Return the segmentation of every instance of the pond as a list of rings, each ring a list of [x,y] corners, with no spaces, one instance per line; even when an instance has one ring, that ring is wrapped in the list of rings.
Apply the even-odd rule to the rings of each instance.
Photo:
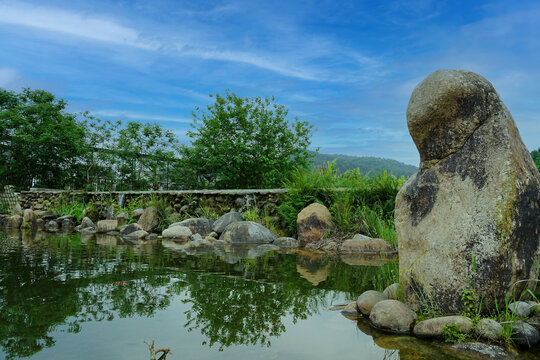
[[[52,235],[42,233],[0,232],[0,358],[61,359],[150,359],[147,342],[155,341],[156,348],[169,348],[171,352],[166,359],[236,359],[243,358],[266,359],[330,359],[337,356],[341,359],[445,359],[464,358],[443,344],[384,334],[373,330],[365,320],[352,321],[331,308],[355,299],[362,291],[382,286],[391,273],[397,271],[397,258],[373,267],[374,259],[340,259],[305,253],[266,252],[254,247],[233,247],[194,249],[189,253],[172,243],[127,243],[119,238],[110,236]],[[519,357],[540,360],[532,351]]]

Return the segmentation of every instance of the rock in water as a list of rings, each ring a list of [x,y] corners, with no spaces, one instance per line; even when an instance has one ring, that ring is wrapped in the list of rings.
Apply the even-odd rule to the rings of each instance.
[[[192,219],[187,219],[180,222],[179,221],[178,225],[189,227],[193,234],[200,234],[203,238],[212,232],[212,226],[214,222],[213,220],[204,218],[190,218]]]
[[[34,211],[31,209],[25,209],[23,213],[23,221],[21,227],[21,228],[26,229],[32,229],[36,227],[36,217]]]
[[[144,230],[148,232],[150,232],[154,229],[159,225],[159,216],[157,208],[155,206],[151,206],[146,209],[145,209],[143,213],[140,217],[138,221],[138,223],[142,228]]]
[[[419,151],[421,161],[419,171],[408,180],[399,192],[396,199],[395,219],[399,245],[400,263],[400,276],[407,304],[416,308],[422,305],[420,299],[431,299],[447,312],[460,312],[463,308],[462,291],[474,283],[488,308],[493,306],[494,299],[502,300],[517,280],[537,278],[538,268],[535,264],[540,254],[540,175],[521,139],[513,119],[491,84],[481,76],[471,72],[452,70],[438,70],[427,77],[413,91],[407,110],[407,121],[410,133]],[[534,288],[535,284],[522,282],[513,289],[519,294],[525,287]]]
[[[297,217],[298,239],[302,245],[318,241],[326,237],[329,229],[331,227],[332,221],[331,215],[328,209],[324,205],[317,203],[313,203],[306,207],[299,213]]]
[[[234,222],[228,225],[224,232],[221,234],[220,239],[233,244],[250,244],[248,243],[258,244],[271,243],[276,239],[276,235],[259,223],[248,221],[240,221],[238,222]]]
[[[230,212],[223,215],[213,223],[212,228],[213,231],[219,234],[221,234],[229,224],[243,220],[242,215],[238,212]]]
[[[417,317],[416,313],[407,307],[406,305],[399,301],[395,300],[383,300],[376,303],[371,310],[369,318],[372,324],[379,329],[389,332],[402,334],[409,333],[412,325],[416,321]]]

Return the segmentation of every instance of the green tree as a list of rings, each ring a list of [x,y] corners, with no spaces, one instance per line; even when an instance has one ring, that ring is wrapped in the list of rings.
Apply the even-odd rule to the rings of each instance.
[[[532,158],[540,172],[540,148],[537,150],[533,150],[531,153]]]
[[[191,139],[191,147],[185,145],[181,149],[182,159],[177,174],[179,181],[189,187],[200,188],[206,187],[223,188],[267,188],[281,186],[283,180],[296,168],[309,167],[309,160],[312,156],[307,149],[309,145],[313,127],[308,122],[295,119],[291,124],[286,118],[289,112],[283,105],[275,104],[273,98],[243,98],[227,91],[225,96],[215,95],[215,102],[203,110],[197,107],[194,115],[193,129],[186,133]]]
[[[87,111],[81,113],[86,132],[85,139],[86,150],[81,159],[81,164],[83,176],[83,183],[81,187],[90,190],[112,190],[116,182],[116,173],[114,169],[116,163],[117,157],[112,149],[114,149],[118,140],[118,129],[121,124],[120,121],[113,122],[108,120],[102,120],[93,116]]]
[[[176,150],[178,146],[178,142],[173,132],[169,130],[163,129],[160,125],[153,123],[144,123],[129,121],[127,125],[118,132],[118,139],[115,148],[115,153],[117,157],[117,162],[118,184],[117,189],[122,190],[126,189],[133,190],[147,189],[151,188],[156,189],[160,188],[161,183],[168,180],[170,171],[176,160]]]
[[[33,185],[45,187],[63,188],[74,183],[78,175],[76,165],[78,158],[84,151],[84,128],[75,115],[65,112],[66,102],[62,99],[58,99],[52,94],[43,90],[32,90],[26,87],[20,94],[0,88],[0,177],[4,183],[15,185],[19,189],[28,188]]]

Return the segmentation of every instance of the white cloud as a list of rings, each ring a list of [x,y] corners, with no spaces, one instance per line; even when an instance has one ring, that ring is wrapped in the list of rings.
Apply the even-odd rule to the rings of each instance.
[[[123,118],[139,120],[148,120],[168,122],[191,123],[192,119],[173,117],[156,115],[140,113],[127,111],[117,110],[108,110],[98,110],[92,111],[92,115],[100,116],[118,118]]]
[[[86,15],[82,13],[59,9],[20,3],[0,3],[0,23],[23,26],[61,33],[73,36],[86,38],[92,40],[129,46],[145,49],[156,50],[160,45],[141,38],[140,33],[135,29],[123,26],[106,18]]]
[[[276,59],[265,58],[255,54],[247,52],[232,51],[212,49],[199,48],[190,48],[180,47],[180,54],[183,55],[192,56],[204,59],[208,59],[243,63],[278,73],[284,75],[307,80],[320,80],[314,73],[306,69],[295,68],[294,66],[282,62]]]
[[[302,41],[301,50],[297,47],[281,52],[246,51],[235,49],[237,43],[223,44],[217,47],[199,40],[216,31],[211,28],[189,31],[180,36],[174,32],[151,34],[152,40],[148,37],[142,36],[140,31],[135,28],[122,25],[119,21],[110,16],[102,14],[90,14],[80,11],[70,10],[20,3],[0,2],[0,23],[21,26],[53,32],[103,43],[116,44],[153,51],[158,51],[163,55],[175,55],[245,64],[286,76],[303,80],[333,82],[353,82],[373,77],[374,69],[378,67],[378,62],[357,52],[341,48],[331,41],[319,38],[310,37]],[[333,68],[336,63],[353,64],[353,69],[338,72]],[[321,65],[311,65],[315,61],[329,62],[333,66]],[[229,6],[219,10],[230,11]],[[311,54],[307,58],[305,54]]]

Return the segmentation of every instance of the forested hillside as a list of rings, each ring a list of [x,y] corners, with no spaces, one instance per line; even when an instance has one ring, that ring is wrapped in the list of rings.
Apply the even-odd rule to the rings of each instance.
[[[359,168],[362,174],[371,174],[380,173],[385,170],[389,173],[391,173],[398,177],[403,176],[408,177],[417,172],[418,168],[415,166],[406,164],[395,160],[373,157],[363,157],[335,154],[326,154],[316,153],[313,162],[313,166],[322,166],[331,161],[336,160],[336,167],[340,174],[351,169]]]

